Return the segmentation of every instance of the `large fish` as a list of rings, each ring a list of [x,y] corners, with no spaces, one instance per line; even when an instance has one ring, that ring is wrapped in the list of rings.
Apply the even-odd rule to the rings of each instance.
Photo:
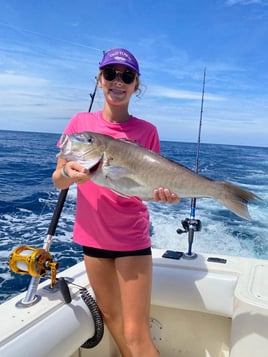
[[[119,139],[115,139],[106,135],[90,132],[83,132],[69,135],[63,134],[60,141],[60,152],[58,156],[68,161],[76,161],[86,168],[90,170],[91,180],[99,185],[107,187],[120,194],[126,196],[136,196],[142,199],[147,200],[153,199],[153,190],[162,187],[167,188],[181,198],[212,198],[224,206],[238,215],[246,219],[250,219],[247,203],[258,198],[255,194],[240,188],[227,182],[216,181],[200,175],[185,167],[158,154],[129,141]]]

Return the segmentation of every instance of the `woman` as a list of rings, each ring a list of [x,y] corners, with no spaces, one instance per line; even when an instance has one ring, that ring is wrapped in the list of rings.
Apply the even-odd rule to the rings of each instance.
[[[59,157],[56,169],[53,174],[53,180],[56,187],[60,189],[67,189],[72,183],[77,183],[77,204],[76,217],[74,225],[74,241],[83,246],[84,259],[87,273],[105,322],[111,334],[116,342],[123,357],[153,357],[159,355],[150,337],[149,322],[149,314],[152,276],[152,268],[151,245],[149,235],[149,215],[146,207],[138,197],[125,198],[106,188],[98,186],[90,181],[90,172],[75,162],[67,162]],[[90,131],[108,135],[122,139],[132,140],[149,149],[159,152],[160,146],[157,130],[152,124],[130,115],[128,111],[129,102],[133,93],[139,90],[139,65],[135,57],[127,50],[120,48],[115,48],[105,53],[99,67],[98,85],[102,89],[104,96],[104,106],[102,111],[91,113],[78,113],[69,122],[64,132],[68,134],[76,132]],[[154,193],[155,201],[176,203],[180,200],[176,195],[163,188],[155,188]]]

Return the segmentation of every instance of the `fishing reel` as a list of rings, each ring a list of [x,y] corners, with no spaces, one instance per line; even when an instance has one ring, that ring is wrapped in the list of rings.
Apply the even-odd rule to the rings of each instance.
[[[193,231],[200,231],[202,226],[200,220],[191,218],[187,218],[183,220],[182,219],[181,223],[184,229],[185,230],[183,230],[179,228],[177,229],[177,233],[180,234],[189,232],[190,229],[193,229]]]
[[[53,288],[56,282],[56,273],[59,263],[52,260],[52,256],[46,249],[40,248],[35,248],[25,245],[16,248],[11,254],[9,260],[9,265],[12,272],[19,274],[28,274],[34,277],[39,278],[50,272],[51,274],[51,281],[50,288]]]

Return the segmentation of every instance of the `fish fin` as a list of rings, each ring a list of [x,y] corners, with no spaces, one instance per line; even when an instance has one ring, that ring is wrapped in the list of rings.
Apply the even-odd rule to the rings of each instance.
[[[224,206],[244,219],[251,220],[251,217],[249,213],[247,204],[252,201],[260,200],[260,197],[249,191],[243,189],[237,186],[227,182],[217,182],[217,184],[222,186],[223,190],[222,191],[221,197],[215,197],[216,200]]]

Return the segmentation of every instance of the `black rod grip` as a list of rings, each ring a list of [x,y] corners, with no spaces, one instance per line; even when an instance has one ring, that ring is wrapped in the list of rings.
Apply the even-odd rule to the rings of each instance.
[[[68,191],[68,187],[67,189],[61,190],[61,191],[59,195],[57,203],[49,226],[47,234],[53,236],[54,236],[59,219],[65,202]]]

